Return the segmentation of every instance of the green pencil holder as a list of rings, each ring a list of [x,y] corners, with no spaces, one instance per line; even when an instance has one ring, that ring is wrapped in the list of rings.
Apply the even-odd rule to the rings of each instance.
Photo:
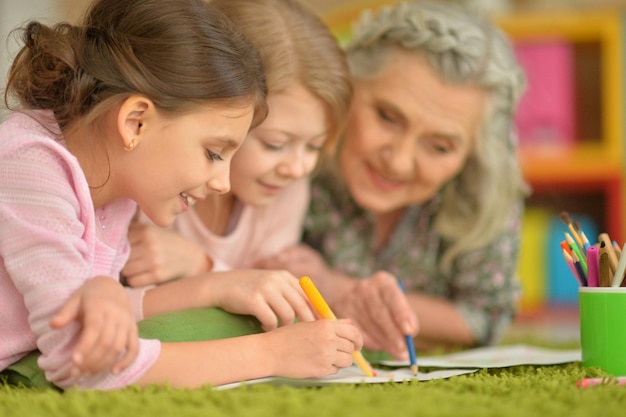
[[[598,287],[579,287],[580,333],[582,360],[582,364],[587,367],[599,367],[611,375],[618,376],[626,376],[626,288]]]

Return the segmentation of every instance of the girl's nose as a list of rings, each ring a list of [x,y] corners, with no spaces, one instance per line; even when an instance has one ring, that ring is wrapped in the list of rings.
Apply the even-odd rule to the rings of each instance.
[[[279,174],[283,176],[288,177],[295,179],[299,179],[308,174],[308,167],[309,163],[308,159],[311,159],[306,155],[304,155],[304,151],[297,151],[288,153],[279,165],[278,170]]]
[[[214,165],[219,165],[219,168],[216,167],[217,171],[207,182],[207,187],[211,193],[223,194],[230,191],[230,163],[220,163]]]

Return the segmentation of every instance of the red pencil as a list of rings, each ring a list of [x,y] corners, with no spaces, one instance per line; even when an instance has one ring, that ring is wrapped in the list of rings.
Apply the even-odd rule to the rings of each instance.
[[[585,378],[577,381],[576,386],[579,388],[586,388],[599,385],[612,385],[621,386],[626,385],[626,377],[612,377],[610,378]]]
[[[583,283],[580,278],[578,272],[575,267],[571,253],[569,253],[564,249],[562,250],[565,261],[570,269],[573,275],[579,283],[583,287]]]

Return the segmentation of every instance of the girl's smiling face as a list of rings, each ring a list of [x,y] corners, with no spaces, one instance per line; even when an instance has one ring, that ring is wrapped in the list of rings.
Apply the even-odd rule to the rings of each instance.
[[[235,196],[246,204],[260,206],[269,204],[279,192],[293,182],[310,174],[317,163],[321,148],[328,136],[328,119],[324,103],[303,87],[297,86],[281,93],[272,93],[268,96],[269,114],[263,123],[251,130],[243,144],[233,159],[231,170],[232,191]]]
[[[358,205],[377,214],[391,213],[410,205],[426,201],[436,195],[443,186],[461,171],[475,143],[475,137],[486,111],[487,95],[482,89],[470,86],[451,85],[444,83],[423,58],[399,50],[393,52],[386,67],[379,74],[372,78],[354,81],[355,93],[339,155],[341,173]]]
[[[186,210],[198,200],[202,200],[210,194],[228,192],[230,188],[230,164],[233,156],[242,143],[251,125],[253,114],[253,106],[244,107],[207,106],[182,115],[169,116],[155,110],[146,111],[141,120],[141,134],[134,149],[120,157],[123,161],[118,166],[122,168],[116,184],[123,195],[136,201],[145,214],[157,225],[164,226],[170,225],[176,215]]]

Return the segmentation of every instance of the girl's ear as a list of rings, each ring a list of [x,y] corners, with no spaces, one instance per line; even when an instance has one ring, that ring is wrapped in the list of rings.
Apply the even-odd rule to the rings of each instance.
[[[154,109],[154,105],[151,100],[145,97],[137,95],[133,95],[125,100],[120,107],[118,114],[117,123],[118,131],[122,139],[124,150],[131,151],[141,143],[145,131],[146,125],[147,114]]]

